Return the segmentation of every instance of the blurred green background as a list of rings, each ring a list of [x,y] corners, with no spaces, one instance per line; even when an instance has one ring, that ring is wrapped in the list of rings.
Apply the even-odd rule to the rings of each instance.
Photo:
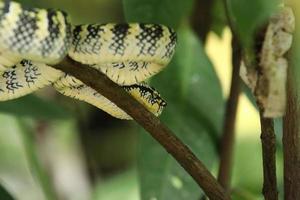
[[[0,103],[0,199],[42,200],[46,199],[71,200],[200,200],[201,192],[198,187],[182,168],[146,133],[135,122],[116,120],[100,110],[81,102],[62,96],[49,87],[34,94],[15,100]],[[175,28],[178,33],[178,45],[175,56],[169,66],[163,72],[152,78],[151,83],[167,101],[168,105],[161,117],[162,121],[176,133],[196,154],[215,175],[218,168],[218,145],[222,124],[225,101],[229,91],[231,75],[231,34],[225,23],[224,11],[220,0],[201,0],[197,1],[167,0],[45,0],[41,1],[23,0],[22,4],[33,7],[56,8],[67,11],[74,23],[138,22],[161,23]],[[236,127],[236,139],[232,185],[233,200],[262,199],[262,168],[259,120],[257,111],[244,94],[241,94]],[[274,8],[278,1],[256,0],[249,6],[247,0],[231,0],[232,15],[245,45],[252,43],[249,39],[257,24],[261,23]],[[282,154],[278,152],[278,176],[281,196],[282,194]],[[278,148],[281,148],[280,118],[276,122],[278,133]],[[259,14],[254,18],[252,13],[259,8]]]

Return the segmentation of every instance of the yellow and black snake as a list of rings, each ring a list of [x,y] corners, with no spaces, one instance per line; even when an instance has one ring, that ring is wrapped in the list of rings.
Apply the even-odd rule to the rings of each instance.
[[[21,4],[11,1],[0,1],[0,100],[3,101],[23,96],[45,86],[52,84],[60,93],[89,103],[118,118],[125,119],[132,119],[126,113],[100,94],[77,79],[49,66],[59,63],[66,55],[76,61],[90,66],[104,73],[112,80],[120,85],[155,115],[159,115],[166,104],[157,91],[142,82],[164,68],[173,56],[176,44],[176,33],[171,29],[162,25],[137,23],[127,24],[107,24],[71,25],[65,12],[51,9],[24,8]]]

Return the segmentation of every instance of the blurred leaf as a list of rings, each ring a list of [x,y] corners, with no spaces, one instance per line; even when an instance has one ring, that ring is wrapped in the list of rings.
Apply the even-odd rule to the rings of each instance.
[[[227,23],[227,20],[225,15],[224,8],[222,0],[215,0],[214,2],[213,0],[212,14],[211,12],[212,18],[211,30],[216,33],[219,37],[221,37],[224,29]]]
[[[243,93],[244,93],[253,106],[258,110],[258,109],[255,98],[250,88],[241,80],[242,88]]]
[[[22,134],[24,134],[22,129],[18,121],[14,116],[10,116],[2,114],[0,114],[0,119],[1,123],[0,130],[0,177],[1,183],[13,195],[16,199],[29,200],[37,199],[42,200],[46,199],[40,186],[36,181],[34,177],[31,172],[29,161],[25,152],[26,152],[23,141]]]
[[[131,170],[129,171],[125,171],[127,172],[114,176],[114,177],[104,181],[100,181],[96,184],[94,197],[91,199],[96,200],[139,200],[138,191],[137,175],[135,170]]]
[[[48,127],[48,130],[44,132],[44,136],[42,140],[40,140],[38,146],[40,151],[47,153],[41,155],[46,157],[47,163],[51,163],[51,168],[49,171],[51,175],[50,183],[41,171],[38,177],[46,193],[52,192],[51,185],[54,185],[56,190],[57,196],[62,197],[66,200],[86,200],[90,199],[90,186],[84,160],[86,161],[83,157],[83,152],[81,148],[81,142],[79,137],[78,122],[74,119],[70,119],[66,120],[59,120],[51,122]],[[56,197],[52,200],[62,199]],[[46,165],[47,168],[50,165]],[[55,179],[51,178],[55,176]],[[94,154],[98,152],[93,152]]]
[[[277,138],[276,139],[280,140],[280,144],[281,143],[283,128],[283,118],[281,117],[279,118],[275,118],[274,121],[274,125],[275,133]]]
[[[300,2],[297,0],[289,0],[289,5],[294,9],[295,21],[296,24],[295,25],[296,28],[294,34],[294,38],[292,47],[290,55],[290,61],[293,72],[293,73],[295,76],[295,84],[297,91],[298,96],[300,93]]]
[[[45,100],[33,95],[28,95],[17,99],[1,102],[0,103],[0,112],[12,114],[21,117],[30,117],[40,119],[59,119],[66,118],[71,116],[63,107],[54,102],[48,101]]]
[[[7,190],[0,184],[0,199],[3,200],[14,200],[14,198],[7,192],[9,191],[5,191]]]
[[[245,0],[228,0],[229,6],[232,16],[234,23],[234,27],[237,31],[241,40],[246,47],[251,47],[252,43],[253,36],[255,32],[260,26],[264,24],[269,17],[278,7],[281,1],[282,0],[255,0],[251,1]]]
[[[124,9],[126,18],[129,22],[157,23],[166,25],[170,27],[177,28],[180,23],[190,12],[193,4],[193,0],[184,0],[186,1],[178,0],[123,0]]]
[[[176,54],[171,64],[161,73],[152,79],[151,85],[154,85],[167,101],[168,105],[161,118],[183,141],[186,144],[195,152],[199,159],[205,163],[208,168],[212,167],[213,162],[217,159],[215,146],[217,142],[215,139],[220,131],[222,121],[223,107],[222,93],[219,81],[213,68],[202,48],[201,44],[193,32],[186,28],[178,30],[179,42]],[[155,141],[148,134],[143,131],[141,135],[139,158],[139,169],[141,176],[141,181],[142,199],[177,200],[185,199],[194,200],[198,199],[200,196],[199,188],[193,180],[167,152]]]
[[[235,146],[236,149],[234,159],[235,164],[233,168],[232,183],[234,190],[244,190],[258,197],[252,199],[261,199],[260,197],[262,196],[261,192],[263,176],[262,170],[261,147],[259,140],[259,134],[260,130],[255,131],[251,131],[245,130],[244,133],[247,136],[237,136],[239,137]],[[236,199],[242,199],[241,197]]]
[[[30,168],[32,174],[37,182],[40,186],[43,191],[44,194],[49,200],[56,199],[56,194],[47,173],[46,173],[45,169],[42,165],[41,162],[38,157],[38,150],[33,132],[24,119],[18,118],[17,120],[19,124],[21,130],[20,133],[20,137],[22,141],[22,143],[24,147],[24,152]]]

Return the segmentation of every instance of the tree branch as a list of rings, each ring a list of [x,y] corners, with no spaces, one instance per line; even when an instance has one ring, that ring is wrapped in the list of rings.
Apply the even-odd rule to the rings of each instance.
[[[276,137],[274,129],[274,125],[273,118],[266,118],[263,116],[264,108],[258,100],[257,94],[256,94],[260,87],[266,87],[266,85],[263,81],[263,77],[262,70],[260,65],[257,61],[259,61],[263,43],[265,38],[268,23],[259,28],[256,34],[254,39],[255,45],[255,56],[256,61],[257,62],[253,62],[258,73],[258,77],[257,84],[256,88],[254,92],[254,96],[256,97],[256,103],[258,107],[260,116],[261,134],[262,151],[263,169],[263,187],[262,192],[264,196],[265,200],[277,200],[278,198],[277,182],[276,171]]]
[[[287,95],[286,116],[284,117],[283,130],[283,136],[282,140],[283,144],[284,162],[284,194],[285,200],[291,200],[300,199],[300,138],[300,125],[299,121],[300,117],[300,112],[299,101],[300,103],[299,94],[300,94],[297,90],[296,85],[297,81],[295,79],[294,68],[300,66],[293,65],[288,66],[287,91]],[[293,56],[298,56],[298,54]]]
[[[265,198],[265,200],[277,200],[278,198],[277,184],[276,173],[276,137],[275,135],[273,119],[271,118],[264,118],[263,116],[263,112],[260,108],[260,112],[261,134],[262,149],[263,159],[263,175],[264,179],[263,186],[263,194]]]
[[[241,84],[239,75],[241,59],[242,59],[242,51],[240,43],[237,35],[234,28],[234,25],[231,19],[228,5],[227,0],[223,0],[223,5],[229,28],[230,27],[232,34],[232,75],[230,93],[227,101],[223,126],[220,150],[220,162],[218,175],[218,179],[219,183],[223,186],[226,191],[230,191],[230,185],[232,165],[233,155],[233,151],[235,132],[234,132],[237,110]]]
[[[299,70],[297,65],[292,61],[288,68],[287,87],[287,97],[286,114],[283,121],[283,135],[282,140],[283,146],[284,168],[284,197],[286,200],[299,199],[300,197],[300,142],[300,125],[299,121],[300,117],[300,110],[299,103],[300,101],[299,96],[300,92],[299,87],[299,80],[296,79],[299,74]],[[296,54],[293,52],[292,56],[297,56],[300,54]],[[298,39],[297,44],[300,44],[300,39]]]
[[[282,140],[283,142],[284,164],[284,196],[285,200],[293,200],[300,199],[300,132],[300,75],[300,67],[299,69],[300,58],[300,8],[298,0],[290,0],[285,2],[293,9],[295,17],[295,29],[292,49],[291,50],[288,56],[289,60],[288,74],[287,81],[287,97],[286,114],[284,118],[283,127],[283,136]]]
[[[226,191],[230,191],[230,185],[232,165],[233,156],[233,152],[235,133],[235,129],[234,131],[235,126],[237,110],[241,84],[239,74],[241,58],[241,50],[235,37],[233,37],[232,42],[232,75],[230,93],[227,102],[226,107],[221,141],[220,148],[220,160],[218,178],[219,183],[223,186]]]
[[[113,102],[128,114],[146,130],[150,133],[152,137],[158,141],[178,162],[193,178],[211,200],[229,200],[230,198],[221,186],[203,164],[191,151],[188,147],[184,144],[156,117],[137,101],[127,93],[120,86],[113,82],[103,74],[95,69],[92,68],[74,61],[69,58],[67,58],[53,67],[65,72],[75,77],[94,89]]]

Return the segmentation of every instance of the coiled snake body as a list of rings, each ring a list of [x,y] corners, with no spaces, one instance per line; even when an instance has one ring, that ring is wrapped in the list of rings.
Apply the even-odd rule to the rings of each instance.
[[[164,68],[169,62],[173,55],[176,43],[176,33],[171,29],[162,25],[148,24],[96,24],[72,26],[65,12],[48,9],[32,9],[24,8],[18,3],[11,1],[0,1],[0,100],[3,101],[20,97],[48,85],[52,84],[60,93],[89,103],[118,118],[125,119],[132,119],[126,113],[100,94],[77,79],[49,66],[59,63],[66,55],[78,62],[89,65],[104,73],[112,80],[120,85],[155,115],[159,115],[166,104],[157,91],[142,82]]]

